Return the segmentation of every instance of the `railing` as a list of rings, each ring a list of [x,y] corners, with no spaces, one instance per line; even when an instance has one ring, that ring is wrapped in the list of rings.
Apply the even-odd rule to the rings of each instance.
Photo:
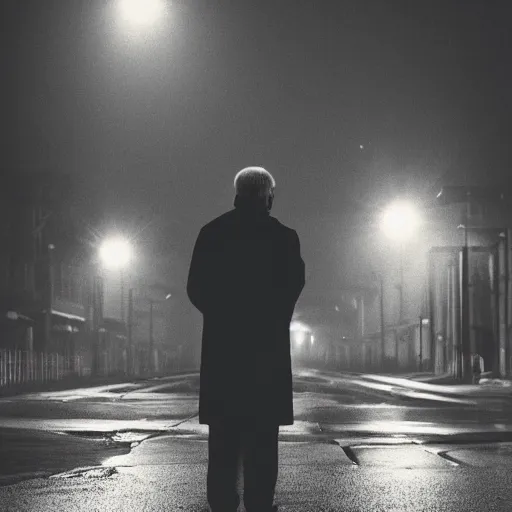
[[[82,356],[65,357],[57,353],[38,353],[29,351],[9,350],[0,350],[0,387],[11,386],[34,382],[42,383],[46,382],[59,380],[72,375],[79,376],[85,376],[85,370],[83,364]]]

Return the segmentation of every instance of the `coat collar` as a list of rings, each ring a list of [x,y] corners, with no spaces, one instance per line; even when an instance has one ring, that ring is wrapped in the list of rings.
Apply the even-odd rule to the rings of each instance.
[[[256,218],[264,218],[269,217],[270,212],[268,210],[264,205],[259,202],[242,201],[237,197],[234,202],[235,210],[236,212],[245,217]]]

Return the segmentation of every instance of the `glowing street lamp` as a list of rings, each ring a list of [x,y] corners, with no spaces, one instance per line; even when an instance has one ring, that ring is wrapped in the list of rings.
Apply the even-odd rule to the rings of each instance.
[[[165,0],[119,0],[119,9],[121,17],[127,22],[133,25],[142,26],[146,26],[154,24],[163,14],[165,10]]]
[[[290,332],[292,333],[295,343],[298,348],[302,346],[307,339],[308,335],[310,335],[310,330],[309,326],[299,321],[292,321],[290,325]]]
[[[421,224],[421,217],[417,208],[410,201],[396,201],[388,206],[382,213],[381,222],[381,228],[384,234],[390,239],[400,243],[400,264],[399,305],[399,324],[403,323],[404,317],[404,278],[403,249],[404,242],[412,237]]]
[[[119,270],[120,274],[120,289],[121,293],[120,302],[120,307],[121,319],[124,323],[125,316],[124,293],[124,269],[131,263],[133,256],[133,251],[131,243],[126,239],[120,236],[106,239],[101,245],[99,251],[99,256],[102,263],[107,270]]]
[[[381,228],[385,235],[392,240],[403,241],[411,237],[417,230],[421,223],[419,212],[412,203],[405,201],[398,201],[388,206],[383,212],[381,220]]]
[[[132,258],[132,253],[133,253],[131,245],[129,241],[121,237],[116,237],[114,238],[106,239],[100,247],[99,254],[101,260],[105,267],[109,269],[122,269],[129,265]]]

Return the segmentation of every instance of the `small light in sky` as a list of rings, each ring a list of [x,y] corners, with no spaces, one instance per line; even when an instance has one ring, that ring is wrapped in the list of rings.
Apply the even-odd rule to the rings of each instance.
[[[338,305],[335,306],[335,311],[339,312],[340,310]]]
[[[364,145],[360,144],[362,145],[359,146],[361,150],[364,149]]]

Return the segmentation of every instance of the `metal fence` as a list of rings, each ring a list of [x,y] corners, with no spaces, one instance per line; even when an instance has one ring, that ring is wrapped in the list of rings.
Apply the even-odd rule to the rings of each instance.
[[[10,386],[33,382],[38,382],[40,383],[59,380],[69,376],[85,376],[86,370],[83,365],[82,356],[66,357],[57,353],[38,353],[30,351],[8,350],[0,350],[0,387]]]

